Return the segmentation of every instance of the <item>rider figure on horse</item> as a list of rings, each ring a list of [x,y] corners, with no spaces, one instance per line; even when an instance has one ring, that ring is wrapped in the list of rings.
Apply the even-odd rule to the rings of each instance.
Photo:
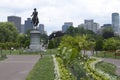
[[[38,25],[39,21],[38,17],[38,13],[35,7],[34,10],[34,11],[31,16],[32,16],[32,22],[34,26],[34,27]]]

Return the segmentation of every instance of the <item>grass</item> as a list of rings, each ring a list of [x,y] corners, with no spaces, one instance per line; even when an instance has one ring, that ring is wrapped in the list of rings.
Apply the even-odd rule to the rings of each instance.
[[[3,59],[7,59],[5,58],[0,57],[0,61],[5,60]]]
[[[110,63],[107,63],[102,61],[102,62],[97,63],[95,66],[97,68],[105,72],[106,73],[111,74],[109,75],[117,76],[117,78],[117,80],[120,80],[120,76],[118,76],[116,74],[116,66]]]
[[[108,52],[102,51],[98,53],[97,52],[97,56],[96,53],[94,56],[98,57],[107,58],[120,59],[120,56],[115,56],[115,52]]]
[[[23,51],[21,50],[2,50],[2,52],[1,50],[2,54],[13,55],[11,54],[16,55],[17,55],[21,53]]]
[[[6,55],[0,54],[0,61],[6,59],[8,57]]]
[[[108,63],[101,61],[103,62],[100,62],[95,65],[96,67],[97,68],[111,75],[116,75],[116,66],[112,64]]]
[[[35,55],[39,54],[48,55],[57,54],[57,49],[48,49],[44,52],[26,52],[22,50],[16,49],[18,50],[12,50],[14,51],[8,50],[4,50],[0,51],[0,54],[2,51],[2,54],[11,55],[23,55],[21,54],[26,55],[30,55],[35,54],[33,55],[37,54]]]
[[[58,54],[57,49],[47,49],[46,52],[41,53],[47,55],[57,54],[57,52]]]
[[[39,59],[39,60],[33,68],[32,70],[27,77],[26,80],[54,80],[54,66],[53,61],[51,56],[43,56],[43,58]]]

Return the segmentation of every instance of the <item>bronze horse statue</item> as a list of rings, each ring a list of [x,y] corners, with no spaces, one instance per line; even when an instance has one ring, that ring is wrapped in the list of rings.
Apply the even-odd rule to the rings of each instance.
[[[34,10],[34,11],[31,16],[32,16],[32,23],[35,28],[38,24],[39,22],[38,16],[38,13],[35,7]]]

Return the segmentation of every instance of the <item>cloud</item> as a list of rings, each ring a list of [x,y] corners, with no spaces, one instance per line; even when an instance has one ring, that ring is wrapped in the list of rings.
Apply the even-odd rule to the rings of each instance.
[[[2,0],[0,3],[0,11],[1,9],[0,17],[0,21],[2,21],[6,20],[6,17],[10,15],[22,16],[22,23],[24,23],[24,20],[30,16],[34,8],[36,7],[39,13],[40,24],[41,23],[43,23],[45,25],[45,29],[50,33],[53,31],[57,30],[61,30],[61,28],[64,23],[65,22],[69,22],[67,21],[73,22],[75,26],[76,26],[84,22],[84,19],[94,19],[94,21],[100,23],[101,25],[105,23],[111,23],[111,14],[114,12],[120,12],[119,6],[120,4],[120,0]]]

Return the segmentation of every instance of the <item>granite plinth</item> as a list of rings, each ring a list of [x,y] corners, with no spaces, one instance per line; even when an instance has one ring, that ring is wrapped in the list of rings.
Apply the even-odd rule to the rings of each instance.
[[[40,32],[37,30],[32,30],[30,33],[30,51],[35,52],[41,51],[42,47],[41,43],[40,42]]]

